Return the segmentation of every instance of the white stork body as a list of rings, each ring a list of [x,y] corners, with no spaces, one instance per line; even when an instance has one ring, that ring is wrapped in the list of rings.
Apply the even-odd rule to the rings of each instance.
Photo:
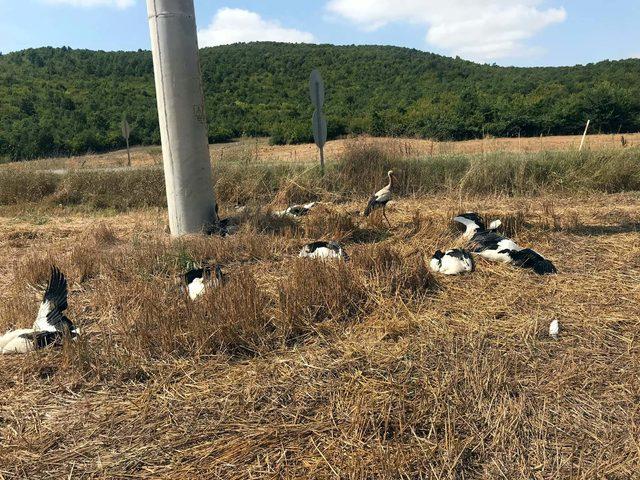
[[[9,331],[0,337],[0,354],[19,353],[25,353],[34,349],[34,343],[28,339],[20,336],[26,334],[31,334],[35,331],[32,329],[18,329]]]
[[[444,253],[439,250],[434,254],[430,262],[430,267],[432,271],[441,273],[447,275],[456,275],[473,271],[475,267],[473,260],[470,254],[464,250],[460,249],[450,249]]]
[[[502,236],[494,231],[502,224],[498,219],[490,223],[490,228],[486,229],[482,219],[475,213],[467,213],[456,216],[453,220],[466,226],[463,236],[467,241],[472,253],[479,255],[488,260],[496,262],[509,263],[517,267],[530,269],[541,275],[558,273],[553,263],[532,249],[521,247],[512,240]]]
[[[210,287],[214,288],[220,286],[224,281],[224,277],[220,265],[216,264],[213,268],[214,275],[212,275],[212,267],[208,264],[204,263],[202,268],[194,268],[183,275],[187,293],[191,300],[195,300],[204,294],[205,289]]]
[[[501,220],[496,220],[492,221],[489,229],[486,228],[484,223],[477,213],[466,213],[455,217],[453,220],[464,225],[466,227],[462,237],[468,242],[472,252],[490,261],[506,263],[510,263],[512,259],[508,252],[522,250],[513,240],[503,237],[495,231],[501,224]]]
[[[57,267],[53,267],[48,285],[39,308],[37,316],[31,329],[19,329],[7,332],[0,339],[0,353],[4,354],[17,353],[24,353],[46,347],[50,345],[61,345],[65,337],[74,338],[79,334],[79,330],[73,324],[63,313],[67,308],[67,299],[68,293],[67,280]]]
[[[336,242],[317,241],[308,244],[303,247],[298,257],[317,259],[339,259],[348,260],[348,256],[341,246],[341,245]]]
[[[390,227],[390,223],[386,215],[386,205],[392,198],[392,191],[394,179],[394,173],[390,170],[388,173],[389,183],[385,187],[381,189],[371,196],[365,209],[364,214],[365,216],[369,216],[372,212],[378,208],[382,207],[383,211],[383,215]]]
[[[294,205],[290,206],[286,209],[281,211],[275,212],[276,215],[282,217],[284,216],[299,217],[307,215],[316,204],[318,202],[311,202],[306,204],[300,205]]]
[[[194,300],[201,296],[204,292],[205,286],[203,278],[200,277],[193,280],[187,287],[189,296],[191,300]]]
[[[513,251],[517,251],[521,249],[516,243],[509,239],[503,239],[498,241],[495,245],[490,243],[478,244],[479,248],[485,248],[475,252],[480,256],[490,261],[502,263],[511,263],[512,259],[509,253]]]

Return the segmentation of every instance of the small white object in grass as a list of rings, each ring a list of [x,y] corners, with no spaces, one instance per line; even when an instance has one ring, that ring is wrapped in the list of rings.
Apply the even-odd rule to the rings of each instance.
[[[489,226],[489,230],[497,230],[502,224],[501,220],[500,219],[496,219],[491,222]]]
[[[560,330],[560,326],[558,320],[556,319],[551,322],[549,328],[549,334],[552,338],[557,339]]]

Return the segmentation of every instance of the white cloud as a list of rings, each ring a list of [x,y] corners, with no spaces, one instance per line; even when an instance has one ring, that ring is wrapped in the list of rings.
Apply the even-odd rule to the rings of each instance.
[[[42,0],[46,3],[56,5],[67,5],[79,7],[94,7],[98,6],[115,7],[120,9],[124,9],[132,6],[135,4],[135,0]]]
[[[278,22],[264,19],[257,13],[242,9],[222,8],[215,15],[209,26],[198,31],[199,43],[201,47],[220,45],[242,42],[261,41],[272,41],[294,43],[312,43],[316,40],[311,33],[283,27]]]
[[[452,54],[475,60],[485,61],[508,57],[527,56],[539,50],[534,47],[528,47],[525,42],[547,26],[564,21],[567,15],[564,8],[547,8],[541,6],[542,0],[330,0],[326,8],[332,13],[343,17],[367,30],[372,31],[393,23],[402,22],[425,26],[427,30],[426,38],[427,42]]]

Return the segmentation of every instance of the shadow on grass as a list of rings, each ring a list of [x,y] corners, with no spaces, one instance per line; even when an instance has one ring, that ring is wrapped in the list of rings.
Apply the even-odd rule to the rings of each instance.
[[[639,232],[640,230],[640,222],[631,222],[615,225],[582,225],[572,228],[566,229],[567,233],[583,236],[601,236]]]
[[[370,244],[379,243],[391,237],[391,232],[387,230],[379,230],[363,228],[358,228],[350,234],[350,239],[353,243],[360,244]]]

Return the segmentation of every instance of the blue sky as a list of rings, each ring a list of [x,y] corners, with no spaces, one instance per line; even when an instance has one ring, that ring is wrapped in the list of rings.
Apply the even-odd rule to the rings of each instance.
[[[571,65],[609,59],[640,57],[640,0],[445,0],[256,0],[234,1],[196,0],[195,5],[201,46],[243,41],[266,40],[344,44],[378,44],[403,46],[500,65]],[[145,0],[0,0],[0,51],[5,52],[48,45],[109,50],[133,50],[150,48]]]

